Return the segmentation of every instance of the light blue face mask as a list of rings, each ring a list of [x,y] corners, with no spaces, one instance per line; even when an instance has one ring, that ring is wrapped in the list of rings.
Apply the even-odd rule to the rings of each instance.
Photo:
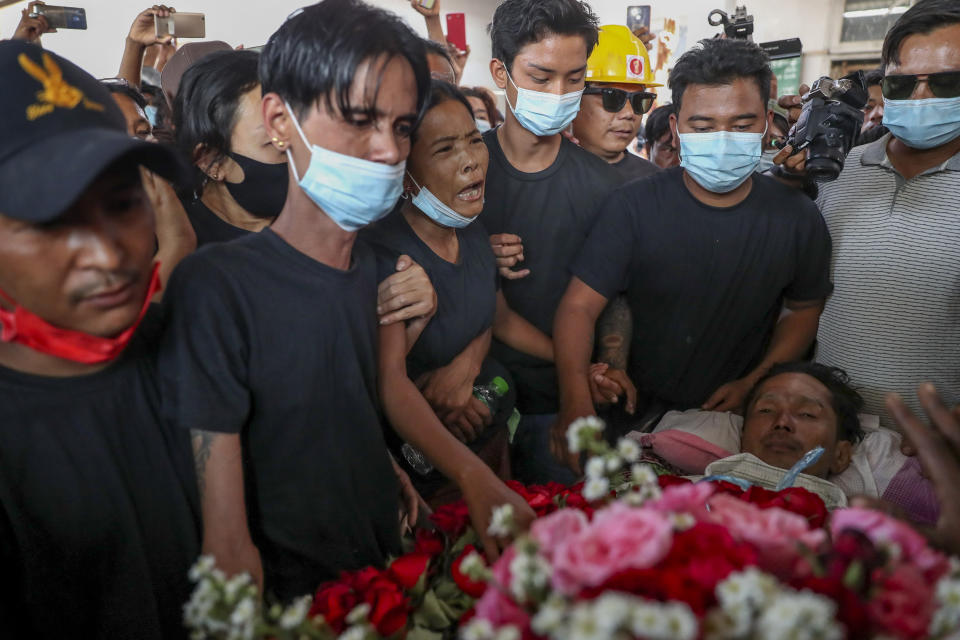
[[[773,168],[774,164],[773,159],[780,152],[773,150],[763,151],[757,170],[756,168],[756,173],[764,173]]]
[[[517,90],[516,108],[507,101],[508,107],[523,127],[535,135],[542,137],[558,134],[569,126],[576,117],[579,111],[583,90],[576,91],[560,95],[519,88],[507,71],[508,78]]]
[[[147,105],[144,110],[147,118],[149,122],[152,127],[157,127],[157,121],[158,107],[151,105]]]
[[[473,222],[475,218],[469,218],[461,215],[439,199],[425,187],[421,187],[408,171],[411,181],[418,187],[419,191],[413,198],[411,202],[415,206],[433,221],[442,226],[454,228],[464,228]]]
[[[487,120],[480,119],[476,119],[476,124],[479,131],[481,133],[491,130],[492,126]]]
[[[884,99],[884,107],[883,124],[891,131],[894,136],[912,148],[921,149],[931,149],[952,141],[960,136],[960,97],[953,98],[934,98],[914,100],[898,100]]]
[[[395,206],[403,192],[403,178],[405,170],[405,161],[395,165],[388,165],[341,154],[309,143],[288,103],[288,111],[298,133],[311,152],[310,165],[301,178],[298,172],[291,151],[287,151],[289,162],[300,187],[338,226],[346,231],[354,232],[386,216]]]
[[[723,194],[732,191],[744,183],[756,170],[762,158],[762,141],[767,132],[759,133],[716,131],[715,132],[678,134],[680,145],[681,165],[699,185],[710,192]]]

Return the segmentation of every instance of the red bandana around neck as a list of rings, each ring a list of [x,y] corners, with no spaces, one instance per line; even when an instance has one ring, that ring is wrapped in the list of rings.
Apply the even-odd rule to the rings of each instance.
[[[13,311],[0,308],[0,339],[4,342],[19,343],[36,351],[75,362],[86,364],[102,364],[116,359],[127,346],[146,313],[153,297],[162,287],[159,275],[159,263],[155,263],[153,269],[145,300],[134,324],[114,338],[105,338],[53,326],[38,316],[20,306],[0,289],[0,295],[15,305]]]

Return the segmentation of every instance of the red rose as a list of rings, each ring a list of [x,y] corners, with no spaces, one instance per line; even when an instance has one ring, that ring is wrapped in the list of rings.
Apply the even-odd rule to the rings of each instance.
[[[371,608],[369,619],[380,635],[384,637],[392,636],[406,627],[410,605],[409,599],[405,595],[401,587],[385,576],[380,576],[374,580],[363,594],[363,601],[369,604]]]
[[[667,475],[662,475],[658,477],[658,482],[661,489],[665,489],[671,486],[677,485],[688,484],[692,482],[690,479],[679,476]]]
[[[446,547],[443,536],[439,531],[421,528],[416,530],[415,552],[427,554],[432,557],[438,556],[444,552]]]
[[[476,599],[481,597],[486,590],[487,584],[481,581],[474,581],[460,571],[460,567],[465,557],[477,549],[473,545],[467,545],[461,554],[455,560],[451,566],[451,574],[454,581],[459,589],[469,596]]]
[[[934,585],[928,583],[923,574],[917,567],[901,564],[891,571],[881,569],[875,570],[873,577],[874,589],[870,600],[867,605],[870,616],[878,628],[886,633],[905,640],[919,640],[928,636],[927,631],[934,609]]]
[[[557,506],[554,501],[554,497],[557,492],[554,487],[548,486],[525,486],[518,482],[514,481],[508,481],[507,486],[521,496],[535,512],[539,518],[551,513],[557,510]],[[561,484],[556,486],[561,488]]]
[[[341,574],[341,582],[347,585],[360,594],[365,593],[377,579],[382,577],[384,571],[371,567],[367,567],[354,572],[345,572]]]
[[[823,501],[819,496],[801,487],[791,487],[778,492],[769,491],[760,487],[753,486],[741,496],[741,499],[754,504],[763,509],[778,508],[803,516],[813,528],[823,528],[829,514]]]
[[[470,522],[470,518],[468,508],[464,501],[459,501],[438,507],[430,517],[435,526],[453,539],[459,538],[466,530]]]
[[[431,558],[428,554],[414,552],[398,558],[392,562],[388,570],[390,577],[399,585],[405,589],[409,590],[415,587],[426,570],[429,564]]]
[[[308,617],[321,615],[333,629],[339,633],[343,631],[346,617],[360,602],[352,588],[341,582],[329,582],[319,588],[316,594]]]

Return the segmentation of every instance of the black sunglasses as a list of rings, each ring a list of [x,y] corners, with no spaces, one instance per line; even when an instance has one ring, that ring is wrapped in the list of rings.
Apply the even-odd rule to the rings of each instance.
[[[929,74],[911,75],[887,75],[882,82],[882,92],[884,97],[893,100],[904,100],[910,98],[920,80],[925,79],[933,95],[938,98],[952,98],[960,96],[960,71],[950,71]]]
[[[648,112],[656,99],[656,94],[645,91],[628,92],[622,89],[607,87],[591,87],[584,90],[584,95],[600,95],[602,99],[602,105],[605,111],[612,113],[617,113],[623,109],[628,99],[635,114],[642,115]]]

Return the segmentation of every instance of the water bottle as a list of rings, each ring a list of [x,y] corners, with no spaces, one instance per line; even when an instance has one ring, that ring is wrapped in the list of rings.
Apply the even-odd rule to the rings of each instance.
[[[408,443],[404,443],[401,448],[401,452],[407,462],[415,472],[422,476],[427,476],[433,471],[434,467],[427,459],[422,452]]]
[[[491,416],[495,415],[499,407],[499,400],[509,392],[509,385],[502,377],[498,376],[491,380],[488,385],[476,385],[473,390],[474,396],[486,405],[490,412]]]

